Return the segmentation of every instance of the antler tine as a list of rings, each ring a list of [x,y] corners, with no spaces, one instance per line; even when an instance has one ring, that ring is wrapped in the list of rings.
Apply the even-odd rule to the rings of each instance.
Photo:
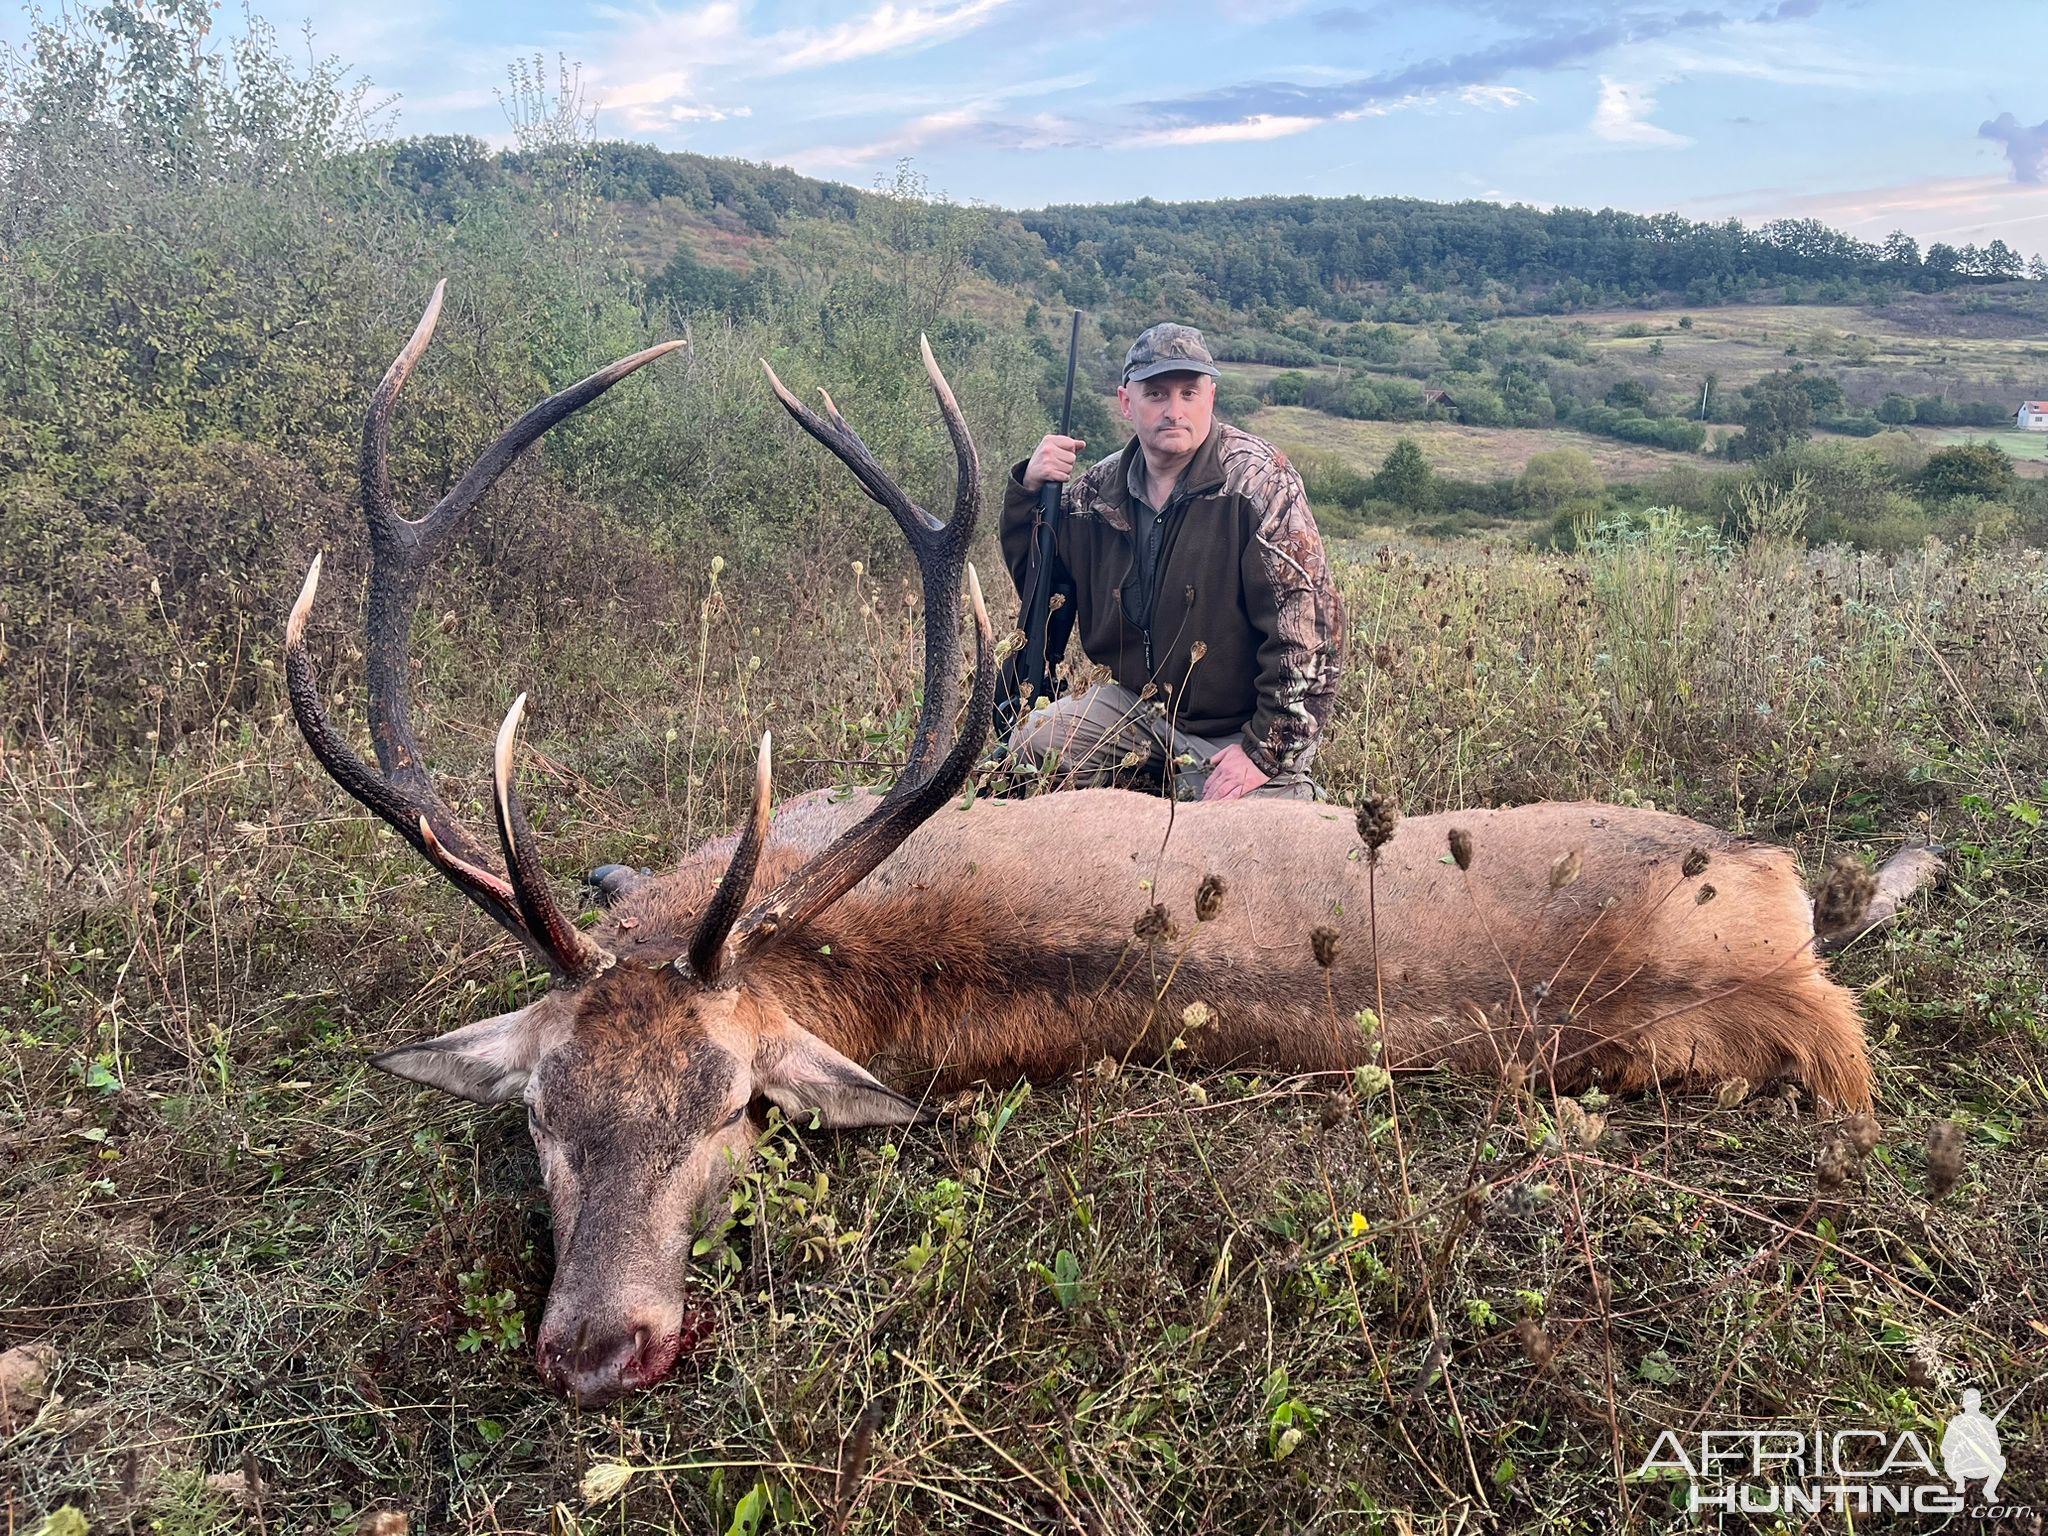
[[[686,959],[690,970],[708,984],[716,982],[726,959],[726,942],[745,905],[769,828],[771,799],[771,733],[764,732],[757,758],[753,802],[737,848],[691,938]]]
[[[997,677],[993,632],[972,564],[965,569],[975,626],[975,675],[964,727],[942,763],[898,798],[892,793],[879,807],[755,904],[741,920],[728,947],[736,962],[760,953],[781,934],[793,932],[820,914],[884,861],[913,831],[946,803],[968,778],[987,738],[992,719]]]
[[[554,427],[646,364],[688,345],[687,340],[679,338],[658,344],[616,361],[532,407],[500,435],[477,459],[471,468],[419,524],[423,540],[438,540],[494,485],[519,454]]]
[[[525,931],[563,980],[577,982],[611,965],[613,957],[575,926],[553,898],[533,841],[532,833],[514,791],[514,763],[518,730],[528,696],[519,694],[502,722],[494,745],[493,802],[501,845]]]
[[[427,305],[410,338],[398,354],[375,390],[365,421],[359,465],[366,511],[375,533],[378,523],[400,522],[391,488],[387,456],[389,421],[396,399],[434,334],[445,296],[446,279],[437,281]]]
[[[828,394],[821,390],[831,420],[821,418],[787,389],[765,358],[759,360],[780,402],[801,427],[845,464],[872,499],[891,513],[915,548],[943,527],[930,513],[912,501],[893,481],[855,430],[845,420]]]
[[[951,389],[937,363],[927,337],[920,332],[921,357],[938,402],[945,425],[955,451],[957,464],[956,497],[953,517],[947,525],[949,539],[963,551],[970,542],[982,508],[982,501],[978,457],[964,418]]]

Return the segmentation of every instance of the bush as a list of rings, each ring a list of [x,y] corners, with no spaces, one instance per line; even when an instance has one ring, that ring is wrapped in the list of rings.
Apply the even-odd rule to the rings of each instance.
[[[1371,493],[1371,481],[1334,453],[1315,451],[1296,456],[1293,461],[1311,501],[1318,503],[1331,503],[1355,510],[1363,506]]]
[[[1371,484],[1374,498],[1396,504],[1414,512],[1425,510],[1437,502],[1437,488],[1432,467],[1417,443],[1412,438],[1398,438]]]
[[[1309,382],[1308,375],[1298,371],[1288,371],[1269,379],[1265,389],[1265,397],[1273,404],[1283,406],[1297,406],[1301,404]]]
[[[1707,429],[1703,424],[1678,418],[1653,418],[1596,405],[1582,407],[1571,415],[1570,423],[1575,429],[1636,443],[1684,452],[1696,452],[1705,444]]]
[[[2013,462],[1998,446],[1987,443],[1968,443],[1940,449],[1930,454],[1919,476],[1919,487],[1923,495],[1935,501],[1959,497],[1994,499],[2001,497],[2011,488],[2014,478]]]
[[[1265,404],[1257,391],[1239,377],[1227,375],[1218,379],[1215,394],[1215,406],[1218,413],[1228,422],[1241,426]]]
[[[1546,516],[1555,516],[1561,509],[1596,503],[1605,493],[1605,484],[1591,456],[1574,447],[1537,453],[1529,461],[1515,483],[1516,492],[1524,505]]]

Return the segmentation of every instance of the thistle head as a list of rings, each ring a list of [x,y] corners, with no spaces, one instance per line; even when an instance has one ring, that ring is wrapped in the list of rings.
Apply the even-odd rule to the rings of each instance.
[[[1361,800],[1356,813],[1357,832],[1367,848],[1375,855],[1394,836],[1400,817],[1400,812],[1392,795],[1375,791]]]
[[[1831,857],[1813,892],[1815,932],[1826,935],[1852,928],[1864,918],[1877,892],[1876,876],[1862,859],[1845,851],[1839,851]]]

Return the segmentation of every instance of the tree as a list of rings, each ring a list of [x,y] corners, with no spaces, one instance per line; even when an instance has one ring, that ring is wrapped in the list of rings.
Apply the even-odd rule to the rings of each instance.
[[[1517,493],[1525,503],[1552,517],[1562,508],[1578,503],[1596,501],[1606,493],[1604,482],[1593,459],[1581,449],[1564,448],[1533,455],[1516,482]]]
[[[2048,260],[2038,253],[2028,261],[2027,274],[2030,280],[2041,282],[2048,282]]]
[[[1999,448],[1991,443],[1967,443],[1938,450],[1931,454],[1921,472],[1919,482],[1922,495],[1937,500],[1966,496],[1996,499],[2010,490],[2014,479],[2013,461]]]
[[[1742,416],[1743,432],[1738,444],[1739,457],[1765,458],[1811,436],[1814,401],[1803,386],[1806,381],[1798,375],[1779,371],[1768,374],[1742,391],[1747,403]]]
[[[1618,410],[1633,410],[1648,414],[1652,405],[1652,397],[1649,389],[1638,380],[1626,379],[1613,384],[1605,393],[1604,404]]]
[[[1267,395],[1274,405],[1300,405],[1309,381],[1307,375],[1297,370],[1291,370],[1274,376],[1268,384]]]
[[[1844,394],[1838,381],[1832,377],[1819,374],[1803,373],[1799,376],[1798,387],[1807,397],[1816,416],[1838,412],[1844,404]]]
[[[1879,421],[1894,426],[1907,424],[1914,419],[1915,409],[1912,399],[1897,392],[1887,394],[1875,413]]]
[[[1895,230],[1884,241],[1881,249],[1882,259],[1887,265],[1910,269],[1920,265],[1920,255],[1917,242],[1903,231]]]
[[[2022,258],[2001,239],[1994,239],[1982,254],[1981,261],[1982,275],[2001,281],[2016,281],[2024,275],[2024,263]]]
[[[1435,503],[1437,491],[1434,475],[1428,460],[1417,443],[1411,437],[1398,438],[1373,481],[1373,497],[1412,509],[1426,509]]]

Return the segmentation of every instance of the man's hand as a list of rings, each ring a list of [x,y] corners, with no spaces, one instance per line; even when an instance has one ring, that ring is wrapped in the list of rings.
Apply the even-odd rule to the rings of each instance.
[[[1270,778],[1254,765],[1240,745],[1234,743],[1211,759],[1201,798],[1206,801],[1234,800],[1266,784]]]
[[[1055,434],[1046,434],[1032,454],[1023,472],[1022,485],[1027,492],[1035,493],[1048,481],[1064,482],[1072,476],[1078,452],[1086,447],[1085,440]]]

